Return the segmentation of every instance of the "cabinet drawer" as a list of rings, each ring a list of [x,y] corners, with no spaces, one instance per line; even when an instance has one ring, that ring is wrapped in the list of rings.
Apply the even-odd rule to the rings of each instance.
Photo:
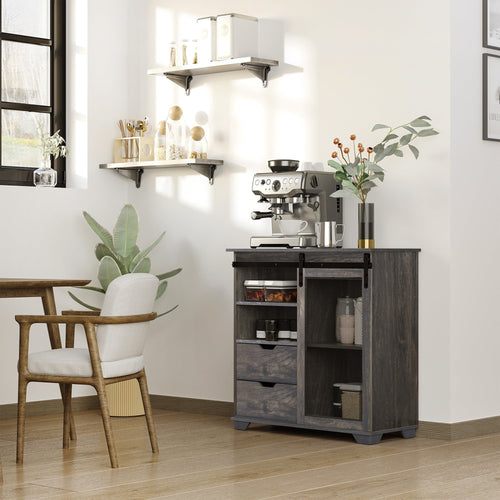
[[[253,344],[237,344],[236,353],[236,369],[237,379],[251,380],[267,382],[279,382],[291,384],[297,384],[297,348],[292,346],[288,346]]]
[[[236,410],[238,415],[245,416],[253,416],[263,418],[270,418],[292,422],[296,422],[297,412],[297,386],[286,384],[268,384],[264,385],[259,382],[244,381],[240,380],[237,383],[237,399]]]

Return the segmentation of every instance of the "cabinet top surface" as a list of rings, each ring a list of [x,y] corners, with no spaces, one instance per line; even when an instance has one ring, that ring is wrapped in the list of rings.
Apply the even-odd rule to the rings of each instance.
[[[397,252],[395,253],[404,252],[419,252],[422,250],[418,248],[377,248],[373,249],[351,248],[318,248],[314,247],[304,248],[290,248],[269,247],[265,248],[230,248],[226,249],[227,252],[242,253],[254,253],[259,254],[274,253],[295,254],[299,253],[314,254],[325,253],[331,255],[362,254],[369,253]]]

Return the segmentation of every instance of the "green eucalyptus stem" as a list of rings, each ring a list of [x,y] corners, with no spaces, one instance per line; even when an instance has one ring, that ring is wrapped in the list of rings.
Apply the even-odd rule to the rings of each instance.
[[[350,152],[346,152],[347,160],[342,145],[338,137],[333,141],[340,150],[340,155],[336,152],[332,153],[333,160],[329,160],[328,164],[335,169],[335,179],[342,182],[343,190],[337,191],[330,196],[343,197],[349,194],[353,194],[365,203],[370,190],[379,185],[376,181],[383,182],[385,173],[379,164],[384,159],[393,155],[400,157],[404,156],[403,149],[407,146],[417,160],[419,156],[419,151],[412,143],[419,137],[426,137],[438,134],[432,127],[430,123],[431,119],[425,114],[411,121],[395,127],[379,124],[374,125],[372,131],[380,129],[388,129],[381,141],[373,147],[367,147],[367,158],[363,158],[364,147],[360,144],[356,153],[356,136],[352,133],[350,139],[352,140],[354,161],[351,162]],[[400,134],[400,129],[406,129],[407,133]],[[371,152],[375,154],[372,162]]]

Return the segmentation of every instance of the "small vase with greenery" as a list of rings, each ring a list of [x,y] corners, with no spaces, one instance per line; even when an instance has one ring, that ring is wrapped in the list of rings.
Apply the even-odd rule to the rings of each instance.
[[[65,141],[63,137],[59,134],[60,130],[57,130],[53,135],[47,134],[42,134],[40,143],[42,158],[42,166],[38,169],[34,171],[34,184],[38,187],[54,187],[57,183],[57,172],[51,168],[51,159],[52,155],[55,159],[67,156],[67,147],[64,145]]]
[[[361,142],[356,143],[356,134],[351,134],[352,149],[337,138],[332,141],[337,146],[338,150],[333,152],[327,164],[335,170],[334,176],[336,180],[342,184],[342,189],[335,192],[330,196],[337,197],[356,196],[361,202],[358,207],[358,247],[374,247],[374,208],[372,203],[366,203],[369,192],[384,180],[385,170],[379,165],[381,161],[390,156],[404,157],[404,149],[408,148],[417,160],[419,156],[419,151],[413,142],[420,138],[432,136],[439,134],[430,124],[431,118],[423,115],[407,123],[393,127],[382,124],[376,124],[371,131],[388,129],[382,140],[374,146],[365,147]]]
[[[85,290],[89,290],[104,294],[112,281],[122,275],[130,273],[149,273],[151,269],[151,260],[148,256],[153,249],[158,245],[165,235],[165,231],[150,245],[141,251],[136,243],[139,231],[139,220],[135,208],[128,203],[122,209],[117,220],[112,233],[99,224],[89,213],[83,212],[84,217],[90,227],[102,241],[95,246],[95,254],[98,261],[98,280],[101,286],[97,287],[91,286],[77,287]],[[181,267],[171,271],[156,275],[160,281],[156,297],[157,300],[163,295],[167,287],[167,280],[181,272]],[[101,311],[98,307],[87,304],[72,293],[68,292],[72,299],[81,305],[93,311]],[[157,316],[162,316],[174,310],[178,305]]]

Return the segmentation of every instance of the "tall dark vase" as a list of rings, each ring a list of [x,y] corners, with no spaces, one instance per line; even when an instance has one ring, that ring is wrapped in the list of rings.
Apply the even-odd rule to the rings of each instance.
[[[374,231],[374,203],[358,203],[358,248],[375,248]]]

